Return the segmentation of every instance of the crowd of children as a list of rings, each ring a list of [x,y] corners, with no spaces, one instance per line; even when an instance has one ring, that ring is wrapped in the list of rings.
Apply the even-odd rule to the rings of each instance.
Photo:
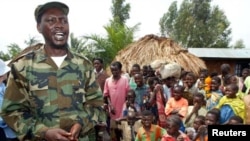
[[[107,113],[107,129],[101,130],[97,128],[97,140],[126,141],[208,141],[208,125],[222,125],[226,124],[235,125],[250,124],[250,97],[249,93],[250,85],[250,70],[245,67],[242,71],[242,76],[237,76],[231,73],[229,64],[221,64],[221,72],[208,74],[208,70],[201,70],[198,77],[192,72],[188,72],[183,69],[177,64],[162,64],[156,68],[151,67],[151,65],[140,66],[139,64],[134,64],[129,73],[122,72],[122,64],[118,61],[114,62],[110,65],[111,75],[108,75],[103,68],[103,60],[100,58],[93,59],[94,71],[102,92],[105,103],[104,108]]]
[[[168,69],[168,64],[164,64],[157,68],[153,68],[149,65],[141,66],[138,63],[133,65],[130,73],[125,74],[122,70],[122,64],[119,62],[114,62],[111,66],[111,76],[106,80],[104,88],[104,96],[109,99],[106,104],[110,106],[109,116],[116,121],[110,129],[115,128],[118,132],[109,131],[112,141],[129,141],[133,140],[140,141],[176,141],[185,141],[194,140],[192,141],[208,140],[207,129],[208,125],[231,124],[249,124],[249,120],[247,116],[250,98],[248,95],[250,76],[249,69],[242,70],[242,76],[237,76],[231,73],[229,64],[221,64],[221,72],[208,74],[208,70],[201,70],[198,77],[192,72],[188,72],[183,69],[175,68],[170,72]],[[122,85],[119,89],[119,79],[115,80],[118,73],[120,78],[124,78],[121,80],[126,81]],[[115,63],[121,64],[114,70]],[[136,120],[133,122],[130,120]]]

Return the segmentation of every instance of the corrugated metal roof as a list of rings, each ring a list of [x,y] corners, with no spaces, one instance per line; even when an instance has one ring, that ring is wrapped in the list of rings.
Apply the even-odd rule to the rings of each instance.
[[[229,58],[246,59],[250,59],[250,49],[239,49],[217,48],[188,48],[188,52],[189,52],[194,55],[201,58]]]

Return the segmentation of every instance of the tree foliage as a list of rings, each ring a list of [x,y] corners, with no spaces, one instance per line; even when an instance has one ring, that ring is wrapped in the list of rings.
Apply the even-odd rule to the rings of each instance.
[[[20,48],[18,44],[14,43],[11,44],[7,46],[8,52],[9,53],[11,58],[15,57],[17,55],[21,52],[22,49]]]
[[[126,19],[127,21],[130,17],[129,13],[130,11],[130,4],[124,4],[125,0],[112,0],[112,4],[113,6],[111,8],[111,12],[113,17],[113,21],[116,23],[121,23],[119,24],[124,25],[126,23]]]
[[[19,45],[15,43],[11,43],[10,45],[7,45],[7,53],[5,53],[1,51],[0,52],[0,58],[4,60],[9,60],[13,58],[19,54],[22,50]],[[24,42],[28,47],[36,44],[40,42],[36,37],[29,37],[29,39],[24,41]]]
[[[92,48],[92,54],[93,54],[98,57],[103,58],[104,60],[107,64],[111,63],[117,54],[117,52],[124,48],[125,47],[129,44],[133,42],[134,37],[134,33],[138,30],[139,23],[132,27],[129,27],[125,24],[127,19],[129,19],[130,5],[131,4],[124,4],[126,0],[112,0],[112,2],[111,11],[113,16],[109,23],[108,24],[104,26],[104,28],[107,34],[105,37],[100,36],[95,34],[89,35],[85,35],[84,37],[88,42],[88,48]]]
[[[220,48],[225,48],[229,46],[231,30],[229,27],[230,23],[222,10],[220,10],[218,6],[211,7],[211,0],[184,0],[181,4],[179,10],[176,1],[171,4],[169,8],[167,13],[164,14],[159,23],[160,25],[160,31],[163,36],[168,36],[185,47],[197,47]]]
[[[27,46],[31,46],[36,44],[40,42],[41,41],[36,38],[36,37],[32,36],[34,37],[29,37],[29,39],[24,41],[24,42]]]
[[[12,59],[11,58],[9,54],[5,53],[2,51],[0,51],[0,59],[4,60],[5,61]]]
[[[90,36],[84,36],[86,39],[90,41],[89,48],[93,48],[93,51],[92,51],[95,55],[100,57],[102,58],[108,63],[112,62],[117,53],[118,52],[122,49],[129,44],[133,42],[133,38],[134,32],[138,29],[138,25],[136,25],[133,27],[128,27],[119,23],[114,22],[116,21],[111,21],[111,23],[105,26],[104,27],[107,33],[107,37],[100,37],[100,36],[95,34]]]
[[[87,48],[87,40],[86,40],[82,37],[77,38],[77,36],[76,38],[72,32],[70,35],[70,40],[69,44],[70,43],[69,45],[73,52],[81,54],[87,56],[89,58],[93,58],[93,54],[92,56],[91,52],[92,51]]]
[[[241,49],[246,47],[242,39],[238,39],[240,40],[237,40],[233,46],[233,48]]]
[[[1,51],[0,54],[1,58],[0,56],[1,59],[6,61],[9,60],[17,55],[21,52],[21,49],[18,44],[14,43],[11,43],[11,44],[7,46],[7,51],[8,49],[7,53],[5,53]]]

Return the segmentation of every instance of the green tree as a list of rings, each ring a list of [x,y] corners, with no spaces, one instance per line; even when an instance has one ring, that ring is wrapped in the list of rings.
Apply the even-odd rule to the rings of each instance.
[[[127,19],[128,20],[130,17],[129,13],[130,11],[130,4],[124,4],[125,0],[112,0],[112,4],[113,6],[111,7],[111,11],[113,18],[114,22],[117,23],[121,23],[119,24],[124,25]]]
[[[10,58],[11,58],[9,54],[5,53],[2,51],[0,51],[0,59],[4,60],[5,61],[10,60]]]
[[[163,15],[163,16],[160,20],[160,31],[162,35],[163,36],[172,34],[175,35],[173,32],[175,31],[174,28],[174,24],[173,22],[176,18],[178,14],[177,11],[177,1],[174,1],[170,6],[168,10],[170,11]]]
[[[11,43],[10,45],[7,45],[7,49],[8,51],[9,52],[5,53],[1,51],[0,54],[0,58],[4,60],[11,60],[9,59],[13,58],[21,52],[22,50],[19,45],[15,43]],[[29,37],[29,39],[24,41],[24,42],[28,47],[36,44],[39,43],[39,39],[38,41],[36,37]]]
[[[104,59],[106,63],[108,63],[112,62],[112,61],[117,54],[117,52],[118,52],[129,44],[133,42],[133,38],[134,32],[138,29],[138,25],[133,26],[135,27],[130,27],[124,26],[118,23],[116,23],[113,21],[111,21],[111,23],[105,26],[104,27],[107,33],[107,37],[104,38],[99,36],[95,34],[90,36],[84,36],[86,39],[90,41],[89,47],[87,48],[92,48],[92,53],[96,56],[98,56]]]
[[[71,33],[70,36],[70,45],[69,45],[74,52],[82,54],[87,55],[86,52],[87,54],[86,44],[86,40],[83,40],[85,39],[80,37],[80,38],[75,37],[73,33]]]
[[[163,36],[168,36],[185,47],[197,47],[220,48],[224,48],[229,47],[230,38],[231,30],[229,27],[230,23],[222,10],[220,10],[218,6],[211,7],[211,0],[183,0],[180,6],[180,9],[178,10],[176,1],[172,3],[168,10],[168,12],[164,14],[159,23],[160,25],[160,31]]]
[[[11,59],[12,58],[13,58],[21,52],[21,49],[18,44],[14,43],[9,44],[11,45],[7,45],[7,53],[5,53],[1,51],[0,52],[0,57],[1,59],[6,61]]]
[[[238,39],[240,40],[237,40],[233,46],[233,48],[241,49],[246,47],[245,46],[243,39],[242,41],[242,39]]]
[[[7,46],[8,53],[10,57],[9,59],[13,58],[14,57],[19,54],[22,50],[19,46],[19,45],[15,43],[11,43],[11,44]]]
[[[104,60],[107,64],[111,63],[117,54],[117,52],[124,48],[125,47],[129,44],[133,42],[134,37],[134,33],[138,30],[139,23],[132,27],[129,27],[125,24],[127,19],[129,18],[130,4],[124,4],[125,0],[112,0],[112,2],[111,11],[113,16],[109,24],[105,25],[104,28],[107,34],[106,37],[98,36],[100,35],[93,34],[89,36],[87,35],[83,36],[88,42],[87,48],[92,48],[92,54],[99,57],[103,58]]]
[[[24,42],[28,47],[36,44],[40,42],[41,41],[36,38],[37,37],[32,36],[34,37],[29,37],[29,39],[24,41]]]

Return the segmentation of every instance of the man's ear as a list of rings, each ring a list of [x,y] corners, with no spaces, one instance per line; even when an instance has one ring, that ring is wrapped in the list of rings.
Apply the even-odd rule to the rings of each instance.
[[[42,32],[41,27],[39,23],[37,23],[37,29],[40,34]]]

